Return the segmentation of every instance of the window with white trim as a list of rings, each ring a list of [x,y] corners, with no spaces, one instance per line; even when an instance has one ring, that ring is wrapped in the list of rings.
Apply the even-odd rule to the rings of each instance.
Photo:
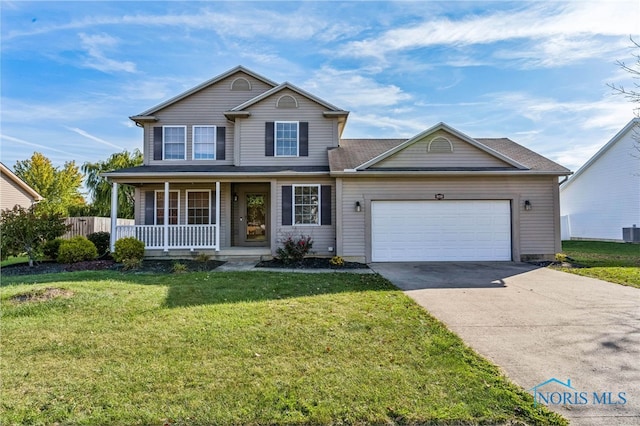
[[[169,225],[177,225],[179,222],[179,191],[175,190],[171,190],[169,193]],[[156,204],[155,209],[155,225],[164,225],[164,215],[165,211],[164,206],[164,197],[165,193],[162,189],[155,192],[155,200]]]
[[[189,190],[187,193],[187,224],[211,224],[211,219],[210,201],[211,191],[193,191]]]
[[[186,160],[186,126],[163,126],[163,152],[165,160]]]
[[[293,204],[293,225],[320,225],[320,185],[294,185]]]
[[[299,129],[298,122],[275,122],[274,130],[275,134],[274,138],[275,144],[275,156],[298,156]]]
[[[193,160],[214,160],[216,151],[216,126],[192,126],[192,142]]]

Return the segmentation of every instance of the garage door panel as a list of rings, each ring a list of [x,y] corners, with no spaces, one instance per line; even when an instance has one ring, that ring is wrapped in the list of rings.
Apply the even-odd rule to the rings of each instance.
[[[481,200],[477,201],[372,201],[371,233],[373,261],[438,261],[511,260],[511,216],[509,200]]]

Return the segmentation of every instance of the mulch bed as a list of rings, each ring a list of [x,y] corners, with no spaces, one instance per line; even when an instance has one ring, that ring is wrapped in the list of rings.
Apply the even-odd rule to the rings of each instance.
[[[307,257],[303,259],[302,262],[285,264],[282,260],[275,258],[271,260],[259,262],[255,267],[272,268],[301,269],[369,269],[366,264],[355,262],[344,262],[344,266],[337,267],[330,264],[330,258]]]
[[[35,263],[33,267],[29,267],[27,263],[9,265],[1,268],[0,275],[5,276],[27,275],[66,272],[102,270],[116,270],[125,273],[172,273],[175,264],[179,263],[186,266],[186,272],[203,271],[212,271],[226,262],[215,260],[201,261],[191,260],[144,260],[140,268],[131,270],[123,270],[123,265],[117,263],[110,259],[100,259],[91,261],[85,261],[72,264],[62,264],[52,261],[40,261]],[[259,262],[255,267],[291,269],[369,269],[366,264],[355,262],[344,262],[344,266],[336,267],[330,264],[330,258],[309,257],[298,263],[286,264],[278,259]]]
[[[27,263],[9,265],[1,268],[0,274],[4,276],[27,275],[39,274],[99,270],[118,270],[127,273],[138,273],[142,272],[159,273],[171,273],[175,264],[179,263],[186,266],[186,271],[208,271],[213,270],[226,262],[214,260],[203,261],[187,260],[144,260],[140,268],[132,270],[124,271],[121,265],[109,259],[86,261],[71,264],[62,264],[52,261],[46,261],[36,262],[32,268]]]

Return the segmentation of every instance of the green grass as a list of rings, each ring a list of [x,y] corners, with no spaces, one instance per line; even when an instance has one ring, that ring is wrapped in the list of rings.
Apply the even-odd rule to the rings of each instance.
[[[516,424],[566,424],[565,420],[541,406],[534,407],[532,396],[500,375],[497,368],[470,350],[455,335],[380,276],[349,274],[299,274],[256,272],[245,273],[123,274],[112,271],[95,271],[6,278],[0,288],[1,375],[0,424],[105,424],[160,425],[167,421],[174,425],[250,425],[269,424],[288,425],[431,424],[512,422]],[[17,303],[12,296],[58,287],[73,292],[72,297]]]
[[[27,263],[28,261],[28,257],[26,256],[14,257],[13,256],[9,257],[0,263],[0,267],[3,267],[8,266],[14,264],[23,263]]]
[[[573,262],[585,268],[557,268],[564,271],[576,274],[600,279],[616,283],[640,288],[640,245],[636,244],[605,242],[581,241],[563,241],[563,253],[572,258]]]

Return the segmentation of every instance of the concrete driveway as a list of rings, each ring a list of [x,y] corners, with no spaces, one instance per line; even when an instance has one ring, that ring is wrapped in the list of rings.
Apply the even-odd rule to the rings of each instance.
[[[479,353],[501,367],[507,376],[532,394],[536,385],[552,380],[536,389],[538,401],[549,401],[548,406],[569,419],[572,425],[640,425],[640,289],[632,288],[522,263],[501,262],[458,263],[375,263],[370,266],[397,286],[446,325]]]

